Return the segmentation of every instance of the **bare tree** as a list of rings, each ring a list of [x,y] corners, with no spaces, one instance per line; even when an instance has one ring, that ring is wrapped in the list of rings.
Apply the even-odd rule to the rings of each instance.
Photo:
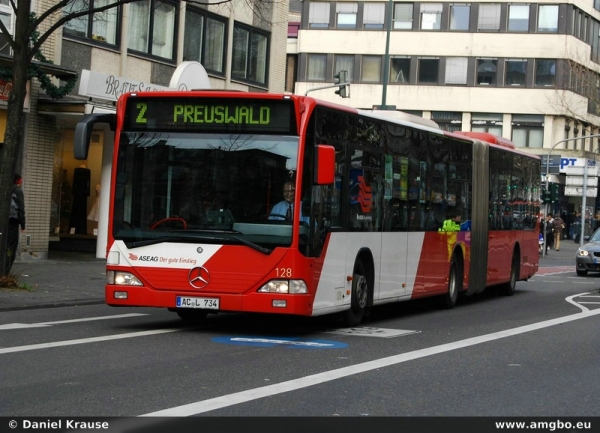
[[[91,8],[87,0],[60,0],[37,16],[31,14],[31,0],[10,0],[10,4],[15,14],[14,34],[10,33],[4,23],[0,20],[0,31],[5,37],[13,52],[12,79],[12,90],[8,96],[6,129],[4,143],[0,145],[0,233],[7,233],[10,201],[19,148],[23,146],[25,119],[23,110],[30,67],[36,54],[52,34],[68,22],[91,14],[103,12],[128,3],[133,3],[140,0],[119,0],[100,2],[101,6]],[[241,0],[245,3],[256,19],[265,26],[270,25],[269,16],[272,6],[278,0]],[[7,236],[0,236],[0,276],[4,275],[7,243]],[[235,0],[186,0],[187,4],[208,6],[230,3]]]
[[[600,74],[584,65],[583,62],[578,62],[570,60],[566,60],[562,63],[564,68],[562,84],[556,91],[552,97],[550,102],[564,115],[585,124],[593,123],[600,127],[598,116],[600,116]]]

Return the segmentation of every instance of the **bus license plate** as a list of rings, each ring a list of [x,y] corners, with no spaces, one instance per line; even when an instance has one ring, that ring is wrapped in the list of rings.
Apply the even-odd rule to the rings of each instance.
[[[176,296],[176,306],[179,308],[194,308],[215,310],[219,310],[219,299],[217,298],[186,297]]]

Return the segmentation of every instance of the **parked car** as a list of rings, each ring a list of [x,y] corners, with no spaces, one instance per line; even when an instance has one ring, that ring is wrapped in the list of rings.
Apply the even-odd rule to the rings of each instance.
[[[598,229],[590,236],[584,238],[587,242],[579,248],[576,254],[576,269],[577,275],[582,276],[587,275],[588,271],[600,272],[600,229]]]

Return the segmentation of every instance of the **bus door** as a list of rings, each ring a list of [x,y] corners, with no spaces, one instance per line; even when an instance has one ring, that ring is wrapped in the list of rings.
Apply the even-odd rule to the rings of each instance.
[[[375,300],[401,296],[405,294],[406,266],[406,256],[407,232],[400,232],[401,210],[392,200],[394,184],[393,167],[387,161],[391,161],[380,153],[373,150],[351,149],[349,180],[349,231],[369,232],[363,236],[358,236],[362,248],[368,248],[373,256],[375,271],[374,291],[373,295]]]

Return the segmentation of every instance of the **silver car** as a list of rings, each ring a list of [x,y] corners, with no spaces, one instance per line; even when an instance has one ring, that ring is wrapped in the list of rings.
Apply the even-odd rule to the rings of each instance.
[[[587,275],[588,271],[600,272],[600,229],[598,229],[588,238],[586,235],[587,242],[578,249],[576,255],[576,269],[577,275],[582,276]]]

